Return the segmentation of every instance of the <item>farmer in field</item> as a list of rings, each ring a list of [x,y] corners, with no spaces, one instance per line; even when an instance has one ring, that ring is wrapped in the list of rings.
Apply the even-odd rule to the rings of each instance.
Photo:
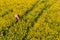
[[[15,17],[17,21],[16,21],[17,23],[20,18],[20,15],[18,14],[16,14]]]

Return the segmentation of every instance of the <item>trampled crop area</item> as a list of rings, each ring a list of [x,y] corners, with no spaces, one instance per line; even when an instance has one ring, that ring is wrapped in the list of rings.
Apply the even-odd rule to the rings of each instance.
[[[60,0],[0,0],[0,40],[60,40]],[[15,16],[17,13],[20,17],[21,18],[17,20]]]

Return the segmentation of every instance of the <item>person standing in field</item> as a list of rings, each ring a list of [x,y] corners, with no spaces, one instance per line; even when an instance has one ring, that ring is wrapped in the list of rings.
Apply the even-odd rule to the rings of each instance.
[[[17,21],[16,21],[17,23],[20,18],[20,15],[18,14],[16,14],[15,17]]]

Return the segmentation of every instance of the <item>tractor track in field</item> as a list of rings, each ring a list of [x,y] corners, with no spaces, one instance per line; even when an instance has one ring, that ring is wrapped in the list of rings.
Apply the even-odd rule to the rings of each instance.
[[[38,1],[33,5],[35,6],[32,6],[32,8],[26,11],[24,15],[21,17],[21,22],[23,20],[24,16],[26,16],[29,12],[33,10],[40,0]],[[13,25],[15,24],[19,22],[15,22],[14,24],[13,23],[12,21],[12,25],[8,26],[8,30],[9,28],[10,30],[11,26],[15,26]],[[6,34],[4,30],[3,30],[2,30],[4,35],[4,32],[6,36]],[[4,14],[3,17],[5,16]],[[7,13],[8,15],[8,12]],[[29,28],[28,27],[28,29],[29,29]]]
[[[41,0],[38,1],[34,4],[33,5],[30,9],[26,10],[26,13],[25,11],[21,18],[23,18],[25,16],[34,9],[39,2]]]
[[[26,11],[24,15],[21,16],[20,20],[22,21],[24,16],[26,16],[29,12],[29,11],[33,10],[36,5],[40,0],[38,1],[34,4],[33,5],[31,8]],[[4,12],[6,13],[1,16],[2,17],[4,18],[4,16],[10,13],[7,12],[9,11],[13,12],[14,11],[10,9],[10,10]],[[19,22],[16,21],[13,25],[13,23],[12,21],[12,25],[9,26],[8,29],[15,24]]]
[[[32,28],[33,27],[35,23],[33,22],[37,22],[41,15],[42,15],[45,9],[46,11],[48,7],[48,9],[53,5],[48,5],[44,7],[41,11],[42,12],[39,12],[38,16],[34,18],[34,19],[31,23]],[[26,39],[28,35],[29,29],[30,31],[29,25],[28,25],[26,34],[25,35],[22,39],[22,40],[26,40]]]
[[[41,16],[43,12],[43,10],[45,9],[45,7],[42,10],[41,12],[39,12],[38,16],[36,16],[36,18],[34,18],[33,22],[31,22],[31,26],[33,26],[35,21],[36,22],[38,20],[39,16]],[[36,4],[28,11],[28,10],[25,12],[25,14],[22,16],[22,20],[24,18],[24,15],[26,16],[31,11],[34,9],[34,6],[36,6]],[[28,29],[28,31],[26,32],[27,34],[25,34],[25,36],[22,39],[25,39],[26,38],[29,31],[29,24],[27,28]],[[19,22],[16,22],[8,27],[8,29],[11,28],[11,26],[14,26],[14,24],[15,24]],[[37,2],[38,3],[38,2]],[[33,24],[32,24],[33,23]],[[5,32],[5,31],[4,32]]]
[[[38,4],[38,0],[32,7],[33,8],[28,9],[23,16],[22,15],[20,19],[22,20],[25,14],[26,15],[27,15],[28,11],[34,10],[33,9],[36,4],[37,2]],[[4,12],[6,13],[1,16],[3,19],[5,15],[9,14],[8,11],[13,12],[13,10],[10,9],[10,10]],[[15,23],[17,23],[16,21]],[[12,24],[11,26],[13,26]]]
[[[30,11],[34,9],[36,5],[40,0],[36,2],[32,7],[33,8],[28,9],[25,13],[21,18],[22,21],[23,17],[27,15]],[[13,25],[19,23],[18,22],[17,20],[14,24],[13,23],[12,21],[12,25],[8,26],[8,30],[9,28],[10,30],[11,26],[15,26]],[[5,14],[4,14],[0,17],[3,17],[3,19],[5,15],[9,14],[6,10]],[[6,31],[2,30],[5,37],[6,33],[5,33],[7,30]],[[8,10],[12,12],[14,11],[12,10]]]
[[[35,22],[38,20],[39,17],[41,16],[44,10],[47,10],[47,8],[50,8],[52,5],[45,5],[45,7],[43,9],[41,9],[41,12],[39,12],[38,16],[34,19],[35,20]],[[28,10],[25,12],[25,14],[23,15],[20,20],[23,20],[23,18],[25,18],[26,15],[27,15],[28,13],[31,12],[32,10],[34,10],[35,6],[39,3],[40,0],[35,3],[34,6],[29,10],[29,12],[28,12]],[[16,21],[14,24],[18,23],[18,21]],[[12,24],[11,26],[13,26]],[[13,24],[13,23],[12,23]]]
[[[39,12],[38,16],[34,18],[34,19],[31,23],[32,28],[34,25],[34,21],[35,23],[38,19],[43,13],[43,11],[47,9],[47,6],[46,6],[40,11],[42,12]],[[31,11],[35,8],[36,4],[31,8],[31,9],[26,11],[24,15],[23,14],[21,21],[24,17],[25,16]],[[22,39],[22,40],[26,40],[24,39],[27,38],[28,34],[27,36],[28,33],[30,29],[28,24],[27,30],[26,34],[27,33],[26,35],[25,33],[25,35]],[[19,22],[15,22],[15,23],[9,26],[10,29],[11,26],[15,26],[13,25]],[[50,8],[52,6],[50,5],[48,8]],[[33,26],[32,24],[33,22]],[[38,3],[38,2],[37,1],[37,3]],[[4,32],[5,32],[5,31],[4,30]]]
[[[35,7],[36,5],[35,3],[34,6],[31,8],[30,11],[28,12],[28,9],[22,17],[20,18],[20,20],[23,20],[24,15],[26,16],[29,12],[34,9],[33,7]],[[18,23],[18,21],[16,21],[13,25],[11,25],[12,27],[14,24]],[[10,26],[9,27],[10,28]],[[38,3],[38,2],[37,2]],[[33,9],[32,8],[33,8]]]
[[[30,9],[26,10],[26,13],[25,11],[21,18],[23,18],[23,16],[27,14],[32,10],[33,10],[35,6],[40,0],[38,1],[34,4],[33,5]],[[9,9],[9,10],[4,12],[0,17],[5,17],[3,16],[10,14],[7,12],[11,11],[9,12],[13,12],[13,9]]]
[[[38,40],[38,38],[40,38],[40,35],[38,35],[39,37],[36,37],[34,34],[30,35],[33,32],[34,33],[33,28],[37,27],[35,25],[37,21],[39,24],[40,22],[38,22],[40,18],[41,19],[42,16],[45,19],[45,16],[50,13],[48,13],[44,15],[45,10],[46,12],[50,11],[50,7],[55,3],[52,2],[52,5],[50,3],[49,1],[48,2],[45,1],[45,2],[43,1],[44,3],[43,3],[43,7],[39,6],[40,5],[40,0],[35,2],[33,5],[31,5],[31,7],[28,9],[24,11],[23,15],[21,16],[21,18],[17,21],[17,20],[13,19],[10,20],[10,21],[8,21],[9,19],[8,19],[9,17],[5,19],[6,20],[7,19],[7,22],[9,22],[8,26],[7,26],[7,23],[6,26],[8,29],[6,30],[3,28],[3,25],[2,26],[3,29],[1,31],[0,33],[2,32],[2,36],[5,38],[10,36],[10,34],[8,34],[10,32],[9,30],[11,30],[14,35],[14,38],[16,37],[16,40],[20,40],[21,39],[21,40],[29,40],[32,39],[33,40],[32,38],[32,35],[34,35],[33,37],[36,38]],[[12,13],[14,11],[10,9],[6,11],[0,17],[2,17],[4,19],[6,15],[10,15],[10,13]],[[56,36],[54,37],[55,34],[54,33],[55,33],[55,31],[53,32],[53,36],[54,38],[51,37],[54,40],[55,38],[58,38]],[[47,36],[45,36],[45,33],[43,33],[44,35],[42,35],[43,37],[47,38]],[[14,27],[16,28],[16,32],[15,29],[14,30],[13,29],[11,30],[11,28],[14,28]],[[49,31],[46,32],[49,34],[48,36],[51,35],[49,34]],[[54,23],[51,24],[54,26]],[[40,27],[37,24],[38,28]],[[19,34],[17,36],[15,34]],[[44,22],[47,22],[44,20]],[[34,9],[36,8],[37,10]],[[39,9],[41,7],[41,9]],[[21,28],[20,30],[19,28]],[[52,33],[51,31],[50,33]],[[41,39],[41,40],[44,38]],[[48,39],[45,39],[48,40]],[[39,5],[38,4],[39,3]],[[37,11],[37,10],[39,10]],[[10,11],[10,13],[9,12]],[[10,23],[12,23],[10,24]],[[45,24],[43,23],[43,24]],[[51,26],[49,25],[49,26]],[[25,27],[27,27],[25,28]],[[49,2],[49,3],[48,2]],[[55,2],[56,3],[56,2]],[[37,5],[38,5],[38,6]],[[51,14],[52,15],[52,14]],[[43,16],[44,16],[44,17]],[[48,17],[48,16],[47,16]],[[55,16],[54,16],[55,17]],[[15,20],[15,21],[14,20]],[[11,21],[11,22],[10,22]],[[13,31],[12,30],[13,30]],[[36,31],[36,30],[35,30]],[[32,31],[32,32],[31,31]],[[44,31],[43,31],[44,32]],[[31,33],[30,33],[31,32]],[[20,33],[21,33],[21,34]],[[12,38],[13,39],[13,38]],[[7,40],[8,40],[8,39]]]

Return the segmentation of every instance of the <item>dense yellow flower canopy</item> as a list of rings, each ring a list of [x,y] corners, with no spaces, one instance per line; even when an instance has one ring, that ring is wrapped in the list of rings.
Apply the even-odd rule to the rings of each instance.
[[[60,40],[60,0],[0,0],[0,40]],[[17,22],[15,15],[17,14],[21,17]]]

